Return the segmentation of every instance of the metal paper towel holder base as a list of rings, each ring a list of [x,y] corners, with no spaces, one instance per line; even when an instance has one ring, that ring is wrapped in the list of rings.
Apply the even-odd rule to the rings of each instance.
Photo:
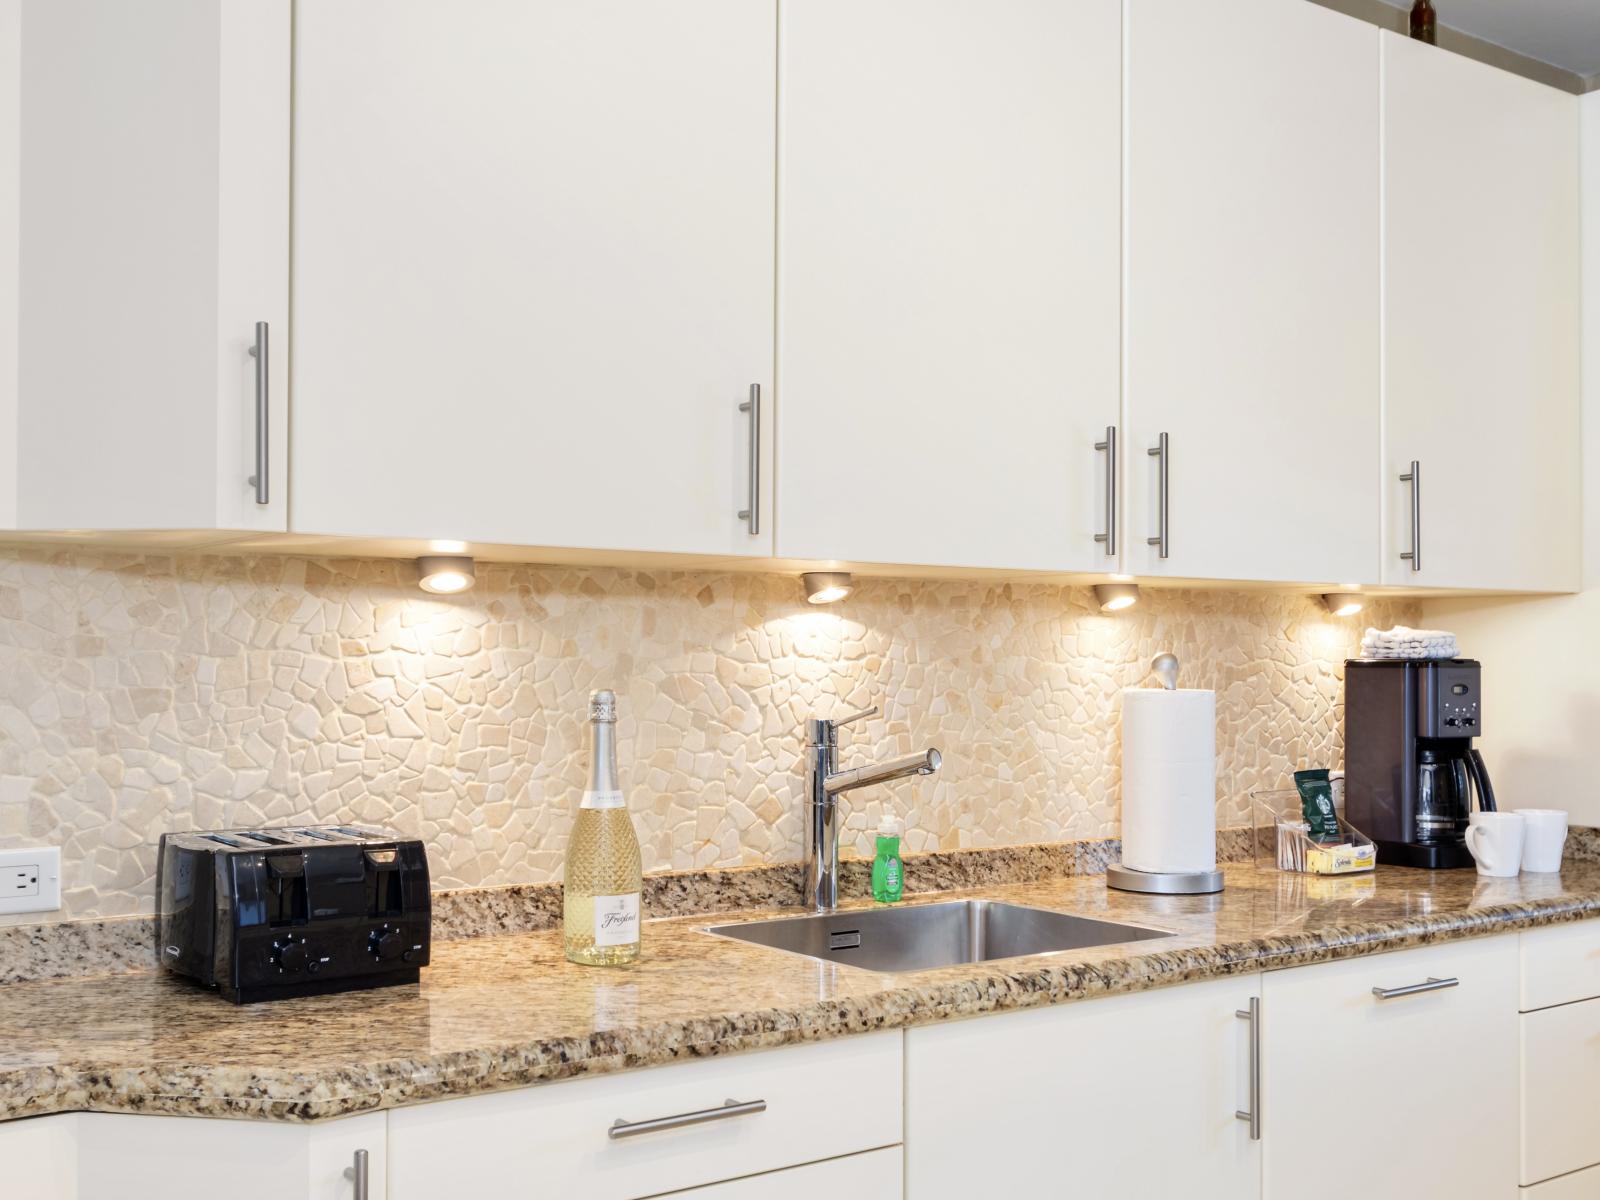
[[[1127,867],[1119,863],[1108,866],[1106,872],[1107,886],[1119,890],[1151,894],[1208,894],[1223,891],[1224,879],[1221,870],[1185,872],[1146,872]]]

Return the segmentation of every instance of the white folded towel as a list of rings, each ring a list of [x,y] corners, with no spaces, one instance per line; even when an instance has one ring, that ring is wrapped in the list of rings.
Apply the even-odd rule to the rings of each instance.
[[[1457,637],[1448,631],[1412,629],[1404,626],[1397,626],[1389,630],[1368,629],[1361,643],[1363,657],[1378,659],[1443,659],[1458,657]]]

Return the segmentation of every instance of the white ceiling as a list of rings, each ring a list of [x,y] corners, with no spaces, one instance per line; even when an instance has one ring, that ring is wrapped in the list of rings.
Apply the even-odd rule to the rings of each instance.
[[[1600,74],[1600,0],[1432,0],[1440,24],[1523,55],[1584,76]],[[1388,0],[1394,6],[1409,11],[1411,0]]]

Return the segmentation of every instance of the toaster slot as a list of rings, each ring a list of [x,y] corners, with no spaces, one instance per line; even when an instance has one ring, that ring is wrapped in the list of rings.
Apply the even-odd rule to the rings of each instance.
[[[259,832],[244,832],[240,836],[262,844],[277,846],[290,844],[287,839],[276,835]]]
[[[297,852],[286,854],[270,854],[266,856],[267,872],[266,904],[268,925],[273,926],[302,924],[306,921],[308,912],[305,863],[301,854]]]
[[[367,911],[369,916],[380,917],[403,914],[404,910],[402,880],[398,850],[391,848],[366,850],[368,869],[366,877]]]

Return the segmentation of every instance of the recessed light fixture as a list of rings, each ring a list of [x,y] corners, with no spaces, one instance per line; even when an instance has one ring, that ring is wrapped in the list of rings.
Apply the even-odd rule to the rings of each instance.
[[[852,575],[848,572],[832,571],[828,572],[805,572],[800,576],[809,603],[818,605],[832,603],[842,599],[849,595],[853,587]]]
[[[1114,612],[1130,607],[1138,602],[1140,595],[1138,585],[1130,583],[1094,584],[1093,592],[1102,612]]]
[[[1335,592],[1325,594],[1321,597],[1324,604],[1332,615],[1339,617],[1354,616],[1363,610],[1365,601],[1362,594],[1355,592]]]
[[[429,555],[417,558],[419,585],[424,591],[435,594],[454,594],[471,589],[475,582],[475,561],[469,556]]]

